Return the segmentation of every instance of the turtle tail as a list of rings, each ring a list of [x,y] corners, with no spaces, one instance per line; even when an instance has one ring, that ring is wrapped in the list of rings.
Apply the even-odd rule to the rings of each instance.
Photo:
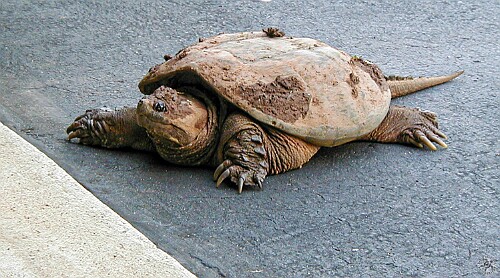
[[[420,77],[416,78],[410,77],[388,76],[385,77],[389,85],[391,92],[391,98],[395,98],[406,95],[434,86],[447,82],[461,75],[465,71],[461,70],[449,75],[432,77]]]

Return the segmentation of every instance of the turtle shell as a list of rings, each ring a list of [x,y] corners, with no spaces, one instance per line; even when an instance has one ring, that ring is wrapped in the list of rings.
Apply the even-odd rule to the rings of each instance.
[[[223,34],[203,40],[182,50],[172,58],[152,68],[139,84],[140,91],[148,95],[162,84],[173,88],[189,85],[201,86],[205,89],[221,96],[257,120],[314,144],[321,146],[335,146],[351,141],[374,130],[382,121],[388,112],[391,97],[389,88],[379,68],[357,57],[353,57],[322,42],[310,38],[269,37],[263,32],[247,32],[232,34]]]

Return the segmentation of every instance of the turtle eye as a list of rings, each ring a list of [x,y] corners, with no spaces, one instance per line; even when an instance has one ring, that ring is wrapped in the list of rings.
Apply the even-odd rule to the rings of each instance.
[[[158,112],[164,112],[166,111],[166,107],[164,102],[160,101],[156,102],[153,106],[153,109]]]

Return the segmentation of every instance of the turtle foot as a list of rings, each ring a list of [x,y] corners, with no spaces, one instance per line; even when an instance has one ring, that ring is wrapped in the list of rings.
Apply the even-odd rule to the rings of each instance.
[[[420,148],[424,148],[424,146],[433,151],[437,150],[437,145],[443,148],[448,148],[442,139],[447,139],[446,135],[438,129],[437,115],[432,112],[422,110],[418,108],[411,108],[400,106],[391,106],[387,115],[377,129],[359,139],[387,143],[397,143],[410,144]]]
[[[224,180],[229,177],[233,183],[237,184],[238,188],[238,193],[242,192],[244,186],[258,186],[261,190],[263,185],[262,185],[266,175],[265,171],[254,170],[252,169],[247,169],[239,165],[235,165],[231,160],[226,160],[220,164],[214,173],[214,180],[216,180],[216,185],[218,188]]]
[[[78,138],[78,142],[85,145],[105,145],[107,140],[106,134],[110,131],[109,124],[106,120],[113,111],[113,110],[106,108],[99,109],[88,110],[82,115],[78,116],[70,126],[66,130],[68,137],[70,141],[75,138]]]
[[[228,177],[234,183],[238,186],[238,192],[241,193],[244,186],[256,186],[261,189],[264,180],[268,172],[267,153],[263,145],[262,135],[258,134],[258,130],[249,129],[241,131],[237,134],[226,143],[224,153],[225,160],[218,166],[214,173],[213,177],[217,187]]]
[[[419,115],[414,117],[418,119],[414,125],[404,130],[402,136],[404,142],[408,143],[420,148],[426,147],[433,151],[437,150],[436,144],[443,148],[447,148],[446,142],[445,144],[442,139],[447,139],[446,135],[438,129],[437,116],[435,113],[427,111],[423,111],[417,108],[416,111]]]

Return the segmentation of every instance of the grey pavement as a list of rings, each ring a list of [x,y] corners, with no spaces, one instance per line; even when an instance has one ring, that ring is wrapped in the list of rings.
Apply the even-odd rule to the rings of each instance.
[[[9,129],[0,123],[0,220],[0,277],[196,277],[182,267],[177,261],[158,248],[148,239],[84,188],[48,157]]]
[[[193,273],[201,277],[470,277],[497,276],[500,263],[500,213],[499,188],[500,132],[499,115],[500,3],[496,0],[472,1],[206,1],[35,1],[3,0],[0,4],[0,121],[55,161],[96,197]],[[201,37],[227,32],[258,30],[269,26],[278,26],[291,36],[316,38],[353,55],[358,55],[379,65],[387,75],[433,75],[465,70],[464,74],[452,82],[397,100],[395,104],[420,107],[438,113],[440,127],[448,136],[448,149],[432,152],[406,146],[359,142],[322,150],[302,169],[267,178],[263,190],[246,190],[239,196],[228,183],[217,189],[211,179],[213,169],[169,165],[153,154],[92,148],[69,143],[65,139],[64,129],[78,115],[90,108],[134,105],[141,96],[136,85],[150,67],[161,62],[164,54],[172,54]]]

